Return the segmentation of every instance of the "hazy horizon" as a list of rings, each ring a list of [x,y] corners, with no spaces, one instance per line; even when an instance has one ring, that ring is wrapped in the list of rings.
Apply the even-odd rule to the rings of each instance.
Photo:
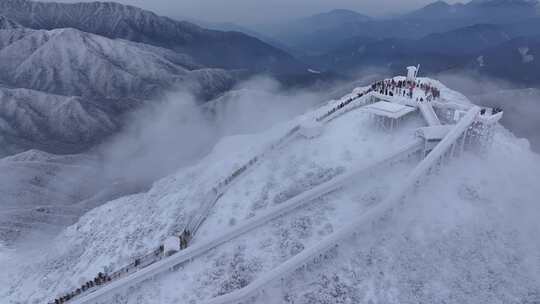
[[[116,0],[115,2],[132,5],[152,11],[158,14],[176,18],[194,19],[209,22],[231,22],[243,25],[252,25],[277,22],[281,20],[287,20],[300,18],[337,9],[346,9],[355,11],[359,13],[375,17],[389,16],[414,10],[436,1],[434,0],[384,0],[380,1],[372,0],[363,1],[345,0],[326,1],[316,0],[297,0],[293,3],[286,0],[277,0],[263,3],[247,0],[229,0],[225,6],[222,1],[214,0],[188,0],[179,2],[167,0],[156,0],[152,1],[138,0]],[[89,2],[77,0],[40,0],[51,2]],[[467,2],[451,0],[446,2],[450,3]]]

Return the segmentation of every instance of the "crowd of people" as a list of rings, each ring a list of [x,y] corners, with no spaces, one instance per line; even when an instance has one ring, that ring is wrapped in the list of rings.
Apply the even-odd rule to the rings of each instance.
[[[186,249],[188,246],[189,242],[191,239],[191,231],[186,229],[182,233],[179,237],[180,241],[180,249]]]
[[[130,272],[130,270],[137,268],[146,260],[150,259],[151,263],[146,263],[145,265],[151,264],[161,259],[164,255],[164,245],[161,245],[150,254],[141,258],[137,258],[130,264],[110,274],[105,274],[100,271],[94,279],[87,282],[80,287],[70,293],[56,299],[52,302],[48,304],[62,304],[95,287],[103,285],[117,279],[122,276]],[[188,230],[184,230],[181,235],[178,236],[180,244],[180,248],[183,249],[187,248],[188,243],[191,239],[191,232]]]
[[[396,81],[395,79],[387,79],[373,83],[369,89],[364,92],[358,93],[355,97],[350,97],[336,106],[320,117],[316,119],[319,122],[330,116],[339,110],[343,108],[355,100],[364,96],[372,92],[376,92],[382,95],[393,97],[396,96],[407,97],[411,99],[414,98],[414,89],[421,89],[424,93],[425,97],[418,97],[417,101],[421,102],[428,101],[428,102],[439,98],[441,94],[439,89],[429,84],[420,82],[420,80],[416,81],[400,80]]]
[[[56,299],[51,303],[58,304],[64,303],[86,291],[93,288],[93,287],[101,285],[111,281],[112,279],[111,277],[100,272],[94,279],[87,282],[80,287],[75,290],[74,291]]]
[[[143,260],[151,259],[151,263],[145,263],[145,265],[151,264],[164,256],[164,245],[161,245],[150,254],[144,257],[135,259],[132,263],[109,275],[100,272],[96,278],[84,284],[79,288],[63,296],[56,299],[48,304],[58,304],[65,303],[68,301],[92,288],[99,286],[116,279],[127,273],[131,270],[140,266]],[[247,170],[249,166],[253,165],[258,161],[259,157],[256,156],[249,160],[248,163],[236,170],[229,176],[212,189],[213,192],[217,194],[219,188],[229,185],[233,180]],[[184,229],[182,233],[178,236],[180,249],[186,249],[192,237],[192,232],[188,229]],[[297,127],[285,135],[289,136],[301,127]]]
[[[503,109],[500,107],[496,107],[492,109],[492,115],[495,115],[501,112],[503,112]]]
[[[503,109],[500,107],[495,107],[491,109],[491,113],[489,113],[487,108],[485,108],[481,109],[480,114],[483,115],[489,114],[494,115],[499,114],[497,113],[503,112]]]
[[[336,106],[320,117],[316,118],[316,121],[319,122],[330,116],[339,110],[343,108],[355,100],[364,96],[373,91],[373,88],[369,88],[367,91],[356,94],[356,96],[352,97],[351,97],[340,103]]]
[[[247,170],[247,168],[257,162],[258,158],[259,157],[253,157],[255,158],[250,159],[247,164],[243,165],[243,166],[236,170],[228,177],[224,180],[218,184],[218,188],[224,187],[225,186],[231,183],[234,179]],[[214,191],[217,192],[217,188],[214,188]]]
[[[423,83],[419,80],[415,81],[403,80],[396,81],[395,79],[389,79],[385,80],[379,81],[370,86],[372,90],[381,94],[392,97],[395,96],[407,97],[411,99],[414,97],[414,89],[420,89],[423,91],[426,98],[420,97],[417,98],[417,101],[421,102],[426,101],[431,101],[436,99],[440,97],[440,90],[433,86],[427,83]]]

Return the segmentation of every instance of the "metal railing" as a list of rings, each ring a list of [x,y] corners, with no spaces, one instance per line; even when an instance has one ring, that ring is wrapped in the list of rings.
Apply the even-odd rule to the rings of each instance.
[[[407,192],[417,184],[423,175],[428,174],[431,168],[439,164],[439,160],[444,157],[454,144],[457,144],[458,139],[466,133],[468,129],[472,124],[480,111],[479,107],[472,107],[465,116],[435,148],[427,157],[418,164],[408,176],[406,180],[396,189],[382,202],[376,206],[362,214],[357,221],[348,225],[327,237],[314,246],[303,251],[279,266],[255,280],[245,287],[225,295],[214,298],[208,301],[207,304],[227,304],[240,302],[254,296],[256,292],[274,280],[285,277],[303,265],[326,252],[340,243],[346,238],[352,235],[363,227],[378,220],[398,205],[401,200],[406,196]]]

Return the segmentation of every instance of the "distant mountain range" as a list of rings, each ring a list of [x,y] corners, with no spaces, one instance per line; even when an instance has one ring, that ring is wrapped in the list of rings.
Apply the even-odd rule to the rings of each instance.
[[[295,51],[283,43],[279,41],[246,26],[244,26],[231,22],[210,22],[183,16],[174,18],[175,19],[189,22],[197,25],[203,28],[220,31],[229,32],[239,32],[256,38],[274,47],[285,51],[292,55],[295,55]]]
[[[532,37],[521,37],[513,39],[500,45],[494,46],[479,52],[475,60],[469,63],[468,67],[484,75],[488,75],[503,79],[507,79],[519,84],[526,86],[540,86],[540,35]]]
[[[506,25],[478,24],[443,33],[431,34],[420,39],[402,39],[396,38],[376,39],[368,37],[356,37],[344,42],[342,47],[320,56],[307,57],[304,59],[321,70],[329,70],[354,75],[357,71],[370,67],[384,67],[389,69],[393,72],[398,72],[408,65],[421,64],[424,73],[437,73],[449,70],[474,70],[487,75],[509,80],[522,85],[540,85],[540,69],[538,69],[538,57],[540,53],[537,40],[540,35],[540,18],[526,20],[522,23]]]
[[[77,3],[73,4],[22,0],[2,0],[0,5],[0,108],[5,109],[0,114],[0,140],[5,144],[0,152],[13,153],[36,147],[53,153],[73,153],[85,150],[121,128],[124,115],[171,90],[183,90],[192,92],[202,100],[209,100],[231,88],[238,80],[253,74],[267,74],[292,82],[310,81],[320,76],[309,72],[308,67],[286,52],[240,32],[227,32],[205,29],[188,22],[173,20],[135,7],[107,2]]]
[[[459,3],[451,5],[442,1],[438,1],[412,12],[392,18],[380,19],[371,18],[349,10],[336,10],[283,24],[270,26],[261,26],[258,30],[295,49],[309,55],[320,55],[339,48],[344,41],[356,37],[366,37],[379,39],[390,38],[418,39],[433,33],[442,33],[477,24],[508,24],[522,21],[529,18],[539,17],[540,6],[536,0],[488,0],[484,1],[472,1],[466,4]]]
[[[539,2],[523,0],[487,0],[452,5],[439,1],[413,12],[390,19],[373,19],[353,12],[337,10],[329,13],[337,23],[330,23],[322,21],[329,15],[318,15],[305,19],[319,25],[316,31],[294,26],[297,22],[292,22],[290,32],[303,38],[290,38],[298,43],[295,47],[305,54],[301,59],[317,70],[354,76],[359,71],[372,67],[388,69],[392,74],[402,71],[406,66],[421,64],[423,73],[439,73],[445,71],[467,71],[472,70],[481,74],[505,79],[523,86],[540,86],[540,70],[537,65],[539,55],[536,40],[540,35],[540,15],[538,14]],[[352,18],[355,22],[349,22]]]
[[[2,0],[0,4],[0,14],[13,20],[28,28],[38,29],[74,28],[85,32],[92,33],[113,39],[119,38],[167,48],[190,56],[203,66],[228,69],[246,69],[257,72],[267,72],[276,74],[305,73],[305,67],[284,51],[275,48],[257,39],[238,32],[224,32],[205,29],[188,22],[183,22],[160,16],[148,11],[133,7],[110,2],[70,3],[38,2],[26,0]]]
[[[318,53],[330,50],[342,41],[362,32],[357,30],[374,19],[364,15],[350,10],[338,9],[329,12],[323,13],[300,19],[278,24],[260,25],[257,30],[283,43],[296,52],[300,53],[309,54]]]
[[[407,19],[428,20],[432,20],[436,21],[452,19],[457,20],[461,20],[464,22],[487,23],[509,23],[522,20],[522,18],[533,17],[537,16],[538,0],[473,0],[465,4],[461,3],[449,4],[443,1],[437,1],[411,13],[403,15],[402,18]]]
[[[539,53],[540,21],[537,1],[519,0],[472,1],[466,4],[449,4],[439,1],[407,14],[389,19],[375,19],[350,10],[335,10],[280,25],[252,30],[233,24],[200,24],[223,31],[203,28],[190,22],[173,20],[135,7],[105,2],[79,3],[72,4],[23,0],[5,0],[0,3],[0,108],[4,110],[0,115],[1,142],[5,143],[0,152],[9,154],[36,147],[53,153],[73,153],[85,150],[122,128],[124,115],[172,89],[188,90],[205,100],[209,100],[232,88],[238,79],[260,73],[273,75],[290,85],[332,80],[368,67],[383,67],[393,72],[401,71],[406,65],[421,64],[423,72],[472,70],[482,74],[504,78],[525,85],[540,85]],[[261,37],[266,43],[245,33]]]

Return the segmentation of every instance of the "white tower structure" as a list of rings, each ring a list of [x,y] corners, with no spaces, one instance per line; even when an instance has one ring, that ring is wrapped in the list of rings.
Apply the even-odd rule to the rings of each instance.
[[[418,68],[413,66],[409,66],[408,68],[407,66],[407,72],[408,70],[407,76],[407,80],[410,81],[416,81],[416,79]]]

